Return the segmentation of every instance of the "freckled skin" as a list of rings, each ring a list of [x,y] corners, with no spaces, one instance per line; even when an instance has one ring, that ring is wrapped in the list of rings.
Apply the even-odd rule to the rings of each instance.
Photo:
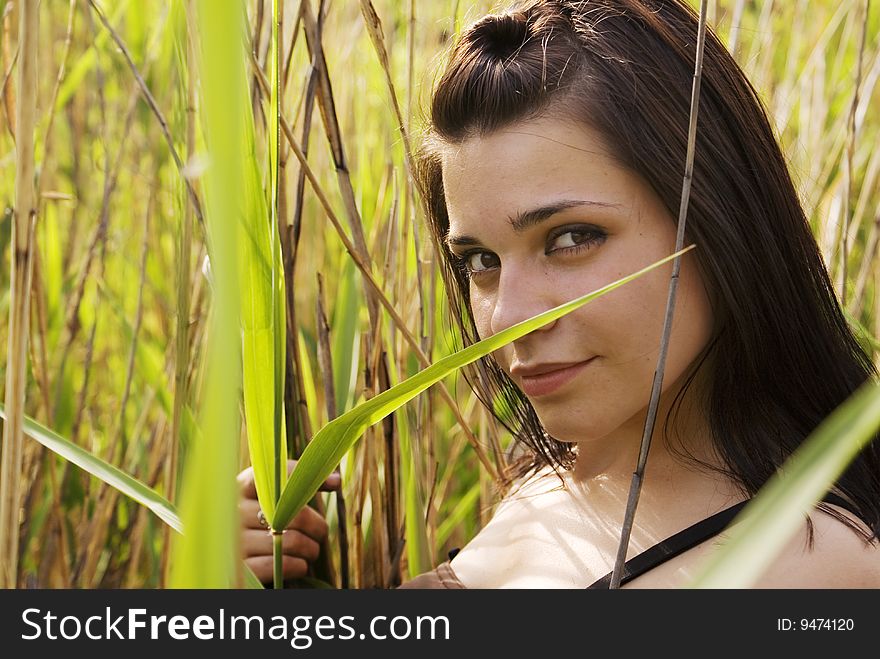
[[[443,172],[451,236],[472,236],[486,255],[469,256],[470,262],[492,266],[472,278],[470,300],[480,337],[488,336],[524,319],[596,289],[674,252],[676,221],[651,188],[640,176],[616,163],[597,132],[583,125],[552,118],[520,123],[481,138],[474,138],[444,151]],[[496,352],[494,357],[508,374],[512,365],[582,361],[598,354],[599,358],[572,381],[548,395],[531,399],[546,430],[558,440],[586,443],[596,456],[618,447],[638,444],[658,355],[672,266],[671,262]],[[710,339],[713,320],[708,296],[698,273],[693,251],[683,257],[671,341],[665,368],[663,403],[668,403],[677,383]],[[510,216],[562,200],[583,200],[610,205],[571,207],[519,233],[511,227]],[[572,245],[572,237],[551,233],[555,228],[585,225],[597,226],[608,236],[578,251],[552,248]]]

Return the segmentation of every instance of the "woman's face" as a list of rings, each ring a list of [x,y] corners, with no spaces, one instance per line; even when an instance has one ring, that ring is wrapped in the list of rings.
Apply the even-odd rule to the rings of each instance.
[[[443,184],[450,221],[448,244],[470,276],[470,303],[481,339],[640,269],[675,251],[676,222],[649,185],[638,175],[622,167],[610,155],[599,134],[586,126],[554,118],[524,122],[443,150]],[[530,400],[549,435],[563,441],[587,441],[607,436],[624,427],[643,424],[658,355],[672,266],[670,262],[493,353],[498,363]],[[670,344],[665,367],[664,398],[675,391],[711,335],[713,321],[709,302],[692,251],[683,256]]]

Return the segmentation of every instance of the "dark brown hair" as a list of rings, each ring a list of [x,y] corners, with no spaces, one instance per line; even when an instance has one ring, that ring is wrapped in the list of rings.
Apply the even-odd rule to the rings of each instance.
[[[819,251],[800,204],[782,154],[755,90],[711,30],[706,39],[694,172],[686,234],[714,307],[715,333],[698,365],[709,367],[706,411],[723,470],[748,495],[754,495],[817,425],[876,371],[845,321]],[[655,190],[673,217],[677,217],[683,177],[698,20],[693,10],[680,0],[531,0],[504,14],[486,16],[463,32],[433,93],[429,134],[419,160],[419,178],[426,197],[432,233],[440,253],[452,311],[466,344],[479,338],[469,306],[468,276],[457,268],[444,240],[449,230],[437,144],[456,144],[523,120],[545,116],[576,119],[600,131],[621,164],[642,176]],[[531,404],[490,357],[466,374],[478,397],[530,452],[516,466],[516,475],[524,475],[544,465],[569,468],[574,458],[571,446],[546,435]],[[856,459],[836,484],[836,491],[850,501],[876,535],[880,527],[880,445],[876,439]],[[679,405],[693,375],[676,398]]]

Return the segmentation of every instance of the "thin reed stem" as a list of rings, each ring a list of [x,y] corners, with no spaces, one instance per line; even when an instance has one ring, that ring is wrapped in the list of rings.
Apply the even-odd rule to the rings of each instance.
[[[641,489],[661,392],[670,337],[679,277],[681,256],[674,258],[670,282],[659,356],[652,385],[650,400],[636,468],[634,472],[630,489],[615,562],[609,588],[615,589],[619,588]],[[688,206],[692,181],[697,128],[703,55],[706,35],[707,11],[707,0],[701,0],[690,111],[687,152],[678,221],[675,252],[683,248]]]

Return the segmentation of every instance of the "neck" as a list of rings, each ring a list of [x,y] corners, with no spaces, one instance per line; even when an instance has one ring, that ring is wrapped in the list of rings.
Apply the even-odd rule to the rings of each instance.
[[[585,483],[601,480],[605,484],[617,483],[628,487],[637,466],[647,414],[647,406],[612,432],[600,438],[593,438],[577,443],[577,456],[572,474],[573,480]],[[699,460],[715,465],[721,464],[715,454],[708,422],[702,406],[696,402],[695,392],[700,390],[698,382],[694,381],[669,425],[669,440]],[[686,376],[685,374],[661,395],[655,420],[653,433],[645,469],[652,474],[652,482],[670,482],[681,478],[695,470],[694,466],[673,455],[663,436],[666,418]]]

